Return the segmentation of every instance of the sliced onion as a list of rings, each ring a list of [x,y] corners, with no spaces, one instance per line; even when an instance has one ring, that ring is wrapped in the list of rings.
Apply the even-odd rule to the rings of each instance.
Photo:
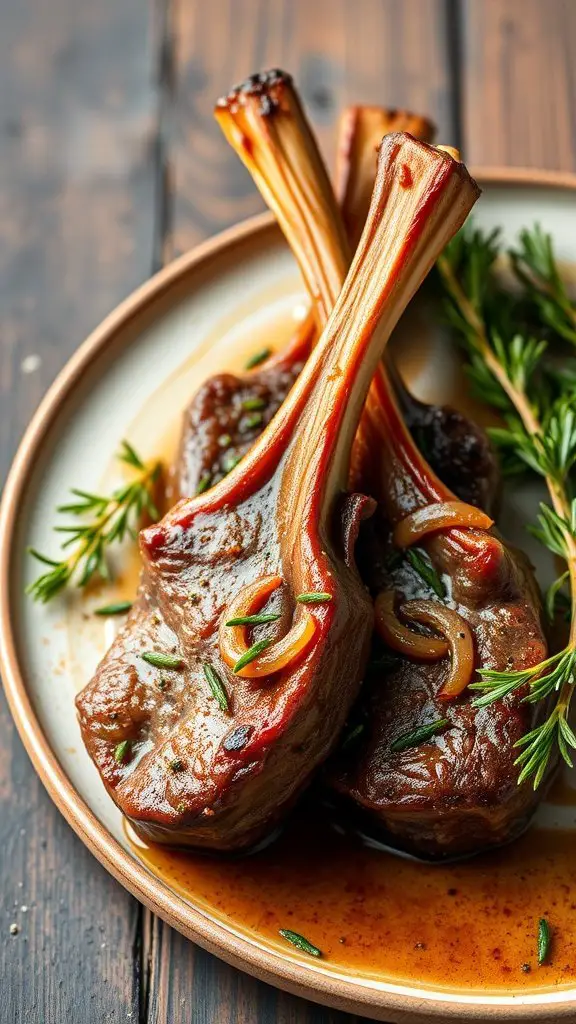
[[[487,530],[493,526],[493,520],[485,513],[476,507],[461,501],[445,501],[431,504],[421,508],[410,514],[400,521],[394,530],[393,539],[394,544],[401,548],[406,548],[416,543],[429,533],[447,529],[462,527],[475,528]]]
[[[417,660],[428,661],[436,661],[446,656],[449,652],[449,646],[446,640],[423,635],[412,631],[398,619],[395,610],[395,596],[393,591],[384,591],[377,596],[375,604],[375,623],[377,632],[387,645],[394,650]],[[423,604],[427,602],[410,602],[414,604]]]
[[[247,626],[243,625],[227,627],[225,623],[231,619],[255,614],[262,608],[270,594],[282,584],[283,578],[277,575],[263,577],[245,586],[223,613],[219,633],[219,642],[221,655],[224,661],[229,667],[233,667],[248,650],[249,646],[246,637]],[[290,630],[282,639],[272,644],[236,673],[241,678],[258,678],[270,675],[284,668],[303,653],[309,644],[314,634],[316,626],[314,618],[306,606],[300,606],[300,613],[298,619]]]
[[[424,600],[412,600],[401,605],[401,613],[411,620],[436,629],[444,635],[450,650],[451,664],[449,675],[439,694],[443,699],[456,696],[463,692],[470,682],[474,668],[474,644],[471,630],[467,622],[455,611],[437,602]]]

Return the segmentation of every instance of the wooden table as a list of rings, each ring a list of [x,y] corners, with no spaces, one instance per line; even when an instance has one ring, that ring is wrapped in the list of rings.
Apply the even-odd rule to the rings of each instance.
[[[250,180],[212,122],[211,107],[218,94],[256,69],[279,65],[293,71],[327,153],[331,153],[335,117],[342,104],[352,101],[411,107],[436,119],[442,141],[460,146],[469,162],[574,169],[576,164],[576,2],[572,0],[153,0],[0,0],[0,472],[5,473],[22,431],[46,387],[85,335],[115,304],[165,262],[207,236],[257,211],[261,205]],[[33,772],[2,701],[0,705],[0,1021],[5,1022],[150,1022],[342,1024],[351,1018],[280,993],[224,965],[180,937],[132,899],[97,864],[56,811]]]

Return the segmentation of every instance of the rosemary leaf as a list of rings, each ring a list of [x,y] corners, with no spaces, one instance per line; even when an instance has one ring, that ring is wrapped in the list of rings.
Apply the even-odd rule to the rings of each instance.
[[[181,669],[183,666],[183,661],[181,657],[162,652],[152,651],[146,651],[139,654],[142,660],[155,667],[165,669]]]
[[[272,642],[270,639],[263,639],[253,644],[241,657],[236,663],[233,668],[232,671],[236,674],[243,668],[257,658]]]
[[[204,674],[209,686],[212,695],[218,703],[222,711],[229,711],[229,702],[225,688],[219,675],[210,663],[204,663],[203,668]]]
[[[441,578],[432,565],[429,559],[420,549],[414,548],[409,548],[405,554],[409,562],[414,569],[434,592],[438,597],[442,599],[446,597],[446,588]]]
[[[267,403],[265,399],[260,397],[254,397],[243,400],[242,405],[243,409],[247,411],[254,411],[261,410],[265,408]]]
[[[265,348],[258,351],[251,356],[245,363],[245,369],[249,370],[259,365],[267,359],[268,359],[271,354],[271,349]]]
[[[225,624],[227,627],[243,625],[255,625],[267,623],[279,620],[281,616],[279,614],[269,613],[262,613],[260,614],[256,614],[241,616],[228,620]]]
[[[314,604],[327,603],[332,600],[332,595],[325,592],[308,592],[296,596],[296,602],[306,604]]]
[[[197,486],[195,494],[199,495],[203,493],[210,487],[212,478],[210,473],[205,473],[200,479]]]
[[[132,751],[132,745],[130,740],[123,740],[115,747],[114,754],[114,758],[117,763],[121,764],[126,762],[130,758]]]
[[[94,610],[94,614],[100,616],[111,616],[124,614],[131,610],[132,606],[132,601],[122,601],[102,606]]]
[[[318,958],[322,957],[322,953],[320,949],[312,944],[303,936],[298,933],[288,929],[280,929],[279,934],[287,941],[300,950],[311,956]]]
[[[539,919],[537,946],[538,962],[539,966],[543,966],[548,959],[550,951],[551,941],[551,930],[548,922],[545,918]]]
[[[422,744],[440,732],[449,725],[449,719],[443,718],[417,728],[398,737],[391,745],[390,750],[395,753],[404,751]]]

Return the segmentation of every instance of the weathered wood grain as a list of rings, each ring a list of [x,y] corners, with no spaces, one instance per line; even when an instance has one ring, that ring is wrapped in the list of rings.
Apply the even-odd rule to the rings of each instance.
[[[501,164],[570,170],[576,168],[576,76],[574,68],[574,55],[576,51],[576,4],[571,0],[461,0],[461,50],[464,141],[464,151],[468,160],[475,164]]]
[[[43,391],[75,347],[109,310],[151,272],[155,229],[157,87],[154,24],[143,0],[48,0],[1,0],[0,11],[0,476],[2,480],[18,439]],[[18,740],[2,696],[0,706],[0,1020],[13,1022],[122,1021],[138,1017],[139,961],[134,955],[141,908],[99,866],[61,818],[41,786]],[[11,923],[20,930],[10,935]]]
[[[324,0],[213,0],[209,3],[174,3],[171,16],[172,54],[170,144],[167,156],[172,199],[165,250],[167,258],[183,251],[210,234],[263,208],[247,173],[225,143],[211,113],[216,97],[254,71],[281,65],[294,74],[326,153],[332,158],[335,122],[341,106],[350,102],[372,102],[390,106],[411,106],[434,117],[446,142],[455,141],[456,129],[453,117],[448,46],[448,3],[441,0]]]
[[[353,1024],[358,1018],[301,1000],[259,982],[227,965],[190,943],[156,918],[148,915],[147,943],[150,955],[150,968],[146,1021],[155,1024],[177,1021],[189,1021],[195,1024],[295,1024]]]

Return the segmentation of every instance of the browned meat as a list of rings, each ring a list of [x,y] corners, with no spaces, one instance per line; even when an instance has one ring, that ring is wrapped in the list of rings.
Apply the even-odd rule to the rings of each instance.
[[[473,707],[468,692],[448,702],[441,692],[449,671],[448,659],[426,664],[388,650],[377,640],[373,646],[372,661],[353,719],[359,729],[356,742],[340,751],[329,769],[330,782],[336,790],[357,802],[370,815],[369,829],[378,831],[408,850],[427,856],[458,856],[513,839],[526,826],[540,799],[529,782],[518,787],[515,742],[539,723],[546,712],[538,705],[524,703],[518,693],[480,710]],[[492,533],[476,536],[476,531],[453,531],[429,536],[422,546],[447,591],[443,603],[459,613],[473,632],[476,667],[518,669],[539,663],[547,654],[539,614],[539,601],[531,569],[524,558]],[[432,500],[450,500],[450,493],[429,478],[422,463],[420,480],[406,468],[415,456],[390,396],[379,390],[379,408],[368,445],[377,445],[382,457],[376,477],[371,468],[371,491],[380,497],[378,513],[362,532],[357,555],[361,572],[373,592],[395,591],[397,607],[415,598],[437,601],[438,596],[405,557],[399,559],[391,541],[391,528],[408,513]],[[438,735],[408,750],[393,752],[393,743],[417,728],[446,717],[450,724]],[[389,483],[401,473],[404,480],[401,492]]]
[[[177,497],[187,497],[203,492],[227,475],[253,445],[283,402],[298,376],[311,349],[310,331],[300,330],[288,348],[278,358],[267,360],[266,364],[241,376],[224,372],[208,379],[199,389],[185,412],[179,454],[175,469],[175,489]]]
[[[359,522],[371,503],[359,495],[341,502],[349,471],[350,450],[366,392],[392,327],[440,251],[464,220],[479,192],[463,167],[449,156],[401,135],[389,137],[382,149],[371,219],[372,225],[328,325],[287,400],[243,461],[209,492],[179,503],[158,525],[142,531],[140,543],[144,569],[139,603],[91,682],[76,700],[83,739],[111,795],[141,835],[154,840],[223,849],[245,848],[267,835],[333,748],[356,694],[367,657],[372,625],[371,603],[351,559]],[[261,633],[249,624],[227,625],[228,619],[258,612],[274,618],[261,626],[268,646],[252,649]],[[400,185],[402,166],[409,168],[411,188]],[[297,597],[311,593],[321,598],[299,603]]]
[[[354,445],[353,482],[379,501],[378,513],[366,526],[360,568],[375,597],[382,590],[392,595],[397,608],[417,598],[427,613],[457,614],[454,648],[423,664],[407,654],[397,658],[395,669],[379,668],[362,695],[358,714],[365,727],[354,748],[346,747],[330,773],[334,787],[370,811],[379,826],[391,830],[402,844],[431,855],[459,855],[512,837],[525,825],[538,800],[529,783],[518,788],[514,742],[535,724],[543,709],[524,704],[519,693],[485,710],[474,709],[465,688],[475,668],[523,668],[540,663],[546,652],[533,576],[524,559],[487,528],[440,528],[421,539],[426,580],[408,552],[392,542],[392,529],[416,511],[453,502],[455,495],[436,477],[409,434],[393,392],[389,370],[379,370],[372,385]],[[265,174],[264,194],[283,225],[313,295],[319,296],[316,311],[320,321],[336,298],[339,268],[346,262],[338,226],[338,210],[332,201],[332,213],[311,221],[299,215],[297,189],[315,190],[316,202],[328,209],[331,202],[323,178],[314,178],[318,155],[307,159],[313,143],[304,124],[298,147],[293,116],[290,127],[292,161],[288,174],[282,174],[286,148],[278,121],[272,138],[261,126],[247,99],[248,115],[231,114],[233,128],[226,132],[261,186]],[[455,412],[431,413],[398,389],[414,433],[423,428],[425,444],[440,454],[447,477],[454,475],[469,501],[484,505],[492,497],[497,477],[486,441]],[[390,746],[403,735],[443,717],[450,720],[440,735],[405,752],[394,752]],[[414,637],[427,631],[405,613]],[[473,476],[485,472],[479,487]],[[468,667],[457,674],[458,660]],[[436,590],[428,582],[437,573]],[[465,682],[456,687],[458,674]]]

